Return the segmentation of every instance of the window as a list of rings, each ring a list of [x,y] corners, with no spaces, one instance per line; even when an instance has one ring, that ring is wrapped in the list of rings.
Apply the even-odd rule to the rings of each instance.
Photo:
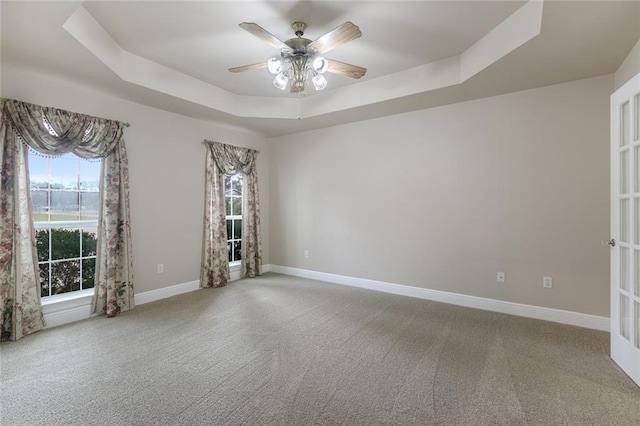
[[[96,257],[97,220],[98,218],[100,162],[84,160],[70,153],[57,158],[46,158],[30,152],[29,158],[30,191],[32,199],[40,280],[41,296],[46,297],[54,295],[93,288]]]
[[[241,257],[241,249],[242,211],[242,174],[235,174],[237,175],[225,176],[225,194],[226,216],[228,251],[228,259],[231,264],[239,264]]]

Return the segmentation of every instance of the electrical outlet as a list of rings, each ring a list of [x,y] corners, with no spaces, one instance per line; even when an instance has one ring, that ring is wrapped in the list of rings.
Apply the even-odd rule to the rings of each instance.
[[[157,273],[161,274],[162,273],[164,272],[164,265],[162,264],[158,264],[157,267]]]
[[[498,271],[497,274],[497,282],[501,283],[505,283],[506,278],[505,273],[506,272]]]
[[[551,289],[553,286],[553,282],[552,277],[544,276],[543,279],[543,288],[546,288]]]
[[[304,257],[307,258],[309,257],[309,252],[308,250],[304,250]]]

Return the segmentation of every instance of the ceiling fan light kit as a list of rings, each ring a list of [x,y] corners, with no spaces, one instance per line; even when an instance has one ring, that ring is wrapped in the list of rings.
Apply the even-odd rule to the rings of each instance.
[[[284,91],[289,85],[291,93],[303,93],[309,79],[315,90],[319,91],[325,89],[328,84],[327,80],[322,74],[327,72],[358,79],[365,75],[366,69],[361,67],[325,58],[323,54],[349,41],[356,39],[362,35],[358,27],[348,21],[314,41],[307,39],[303,37],[306,24],[302,22],[296,22],[292,24],[296,37],[283,42],[255,23],[240,23],[240,27],[280,50],[280,58],[272,57],[265,62],[237,67],[229,68],[229,72],[239,72],[267,67],[268,71],[275,76],[273,83],[274,87]]]

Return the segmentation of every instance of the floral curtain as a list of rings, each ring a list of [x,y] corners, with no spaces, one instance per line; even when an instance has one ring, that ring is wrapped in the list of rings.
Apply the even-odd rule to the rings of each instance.
[[[30,204],[27,164],[27,149],[23,142],[35,151],[47,156],[58,156],[70,152],[86,159],[103,159],[100,185],[101,203],[98,228],[98,242],[94,298],[92,311],[113,316],[118,312],[133,308],[133,288],[128,190],[128,166],[123,134],[124,123],[8,99],[1,99],[2,130],[0,134],[2,146],[2,195],[0,199],[0,221],[3,225],[0,279],[0,286],[2,317],[2,329],[9,339],[17,339],[29,332],[35,331],[43,325],[27,328],[16,317],[16,311],[23,312],[33,310],[40,312],[39,297],[26,297],[33,292],[39,295],[37,279],[25,280],[25,273],[31,274],[28,257],[36,258],[32,208]],[[12,248],[5,250],[5,241],[12,240]],[[29,251],[31,256],[15,254]],[[11,196],[20,202],[8,202]],[[37,273],[37,261],[33,268]],[[10,229],[6,224],[15,224]],[[22,270],[22,279],[17,273]],[[6,319],[14,317],[11,323]]]
[[[98,223],[98,244],[96,254],[96,264],[94,296],[92,306],[92,313],[105,313],[107,317],[112,317],[121,312],[131,310],[134,306],[133,269],[129,204],[129,190],[128,163],[124,140],[120,139],[110,154],[103,158],[100,186],[100,205]]]
[[[201,268],[201,287],[220,287],[225,285],[229,279],[229,274],[225,212],[224,175],[233,175],[239,173],[243,174],[243,206],[241,264],[241,277],[254,277],[260,275],[262,262],[260,227],[260,217],[256,161],[258,152],[254,150],[208,141],[204,141],[207,148],[205,178],[205,204],[203,234],[203,244]]]
[[[0,340],[17,340],[44,327],[44,322],[40,302],[39,277],[36,253],[35,232],[32,225],[32,208],[29,196],[24,196],[29,190],[27,163],[27,147],[19,140],[11,129],[3,110],[0,126],[0,245]],[[0,100],[1,106],[5,100]]]

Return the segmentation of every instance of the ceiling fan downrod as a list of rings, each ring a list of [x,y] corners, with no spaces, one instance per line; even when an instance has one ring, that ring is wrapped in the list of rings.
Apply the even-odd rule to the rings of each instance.
[[[297,37],[301,37],[304,35],[304,31],[306,28],[306,23],[302,22],[295,22],[291,25]]]

